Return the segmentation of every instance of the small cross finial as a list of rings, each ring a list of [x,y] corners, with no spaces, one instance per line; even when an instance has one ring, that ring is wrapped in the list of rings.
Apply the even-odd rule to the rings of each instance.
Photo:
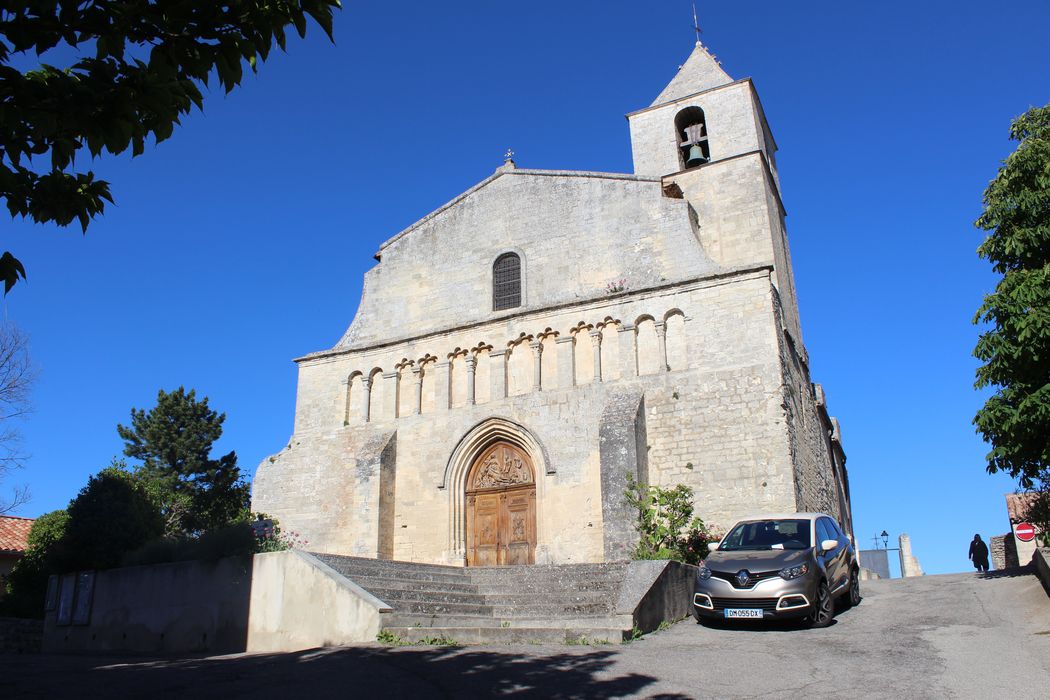
[[[695,0],[692,2],[693,16],[693,21],[694,29],[696,36],[696,42],[698,46],[701,45],[700,35],[702,34],[702,30],[700,28],[697,17],[696,5]]]
[[[509,164],[513,163],[513,157],[515,154],[512,149],[508,148],[504,156],[505,160],[505,163]]]

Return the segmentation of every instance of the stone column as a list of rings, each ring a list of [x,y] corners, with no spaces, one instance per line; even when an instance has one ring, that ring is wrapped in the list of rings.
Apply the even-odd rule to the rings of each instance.
[[[575,338],[570,335],[556,338],[558,377],[558,388],[570,388],[575,386],[575,359],[574,354]]]
[[[602,331],[595,329],[589,331],[592,342],[593,358],[594,382],[602,382],[601,356]]]
[[[621,367],[621,379],[631,379],[638,376],[637,337],[637,331],[636,326],[628,324],[624,324],[620,326],[618,335],[619,345],[619,359]]]
[[[466,405],[475,405],[475,395],[476,359],[473,355],[465,357],[467,376],[467,388]]]
[[[667,359],[666,336],[666,323],[661,321],[655,323],[655,327],[658,343],[658,355],[660,371],[668,371],[669,367]]]
[[[384,372],[382,376],[384,381],[384,397],[383,418],[390,419],[396,419],[398,416],[399,372],[395,371],[393,372]]]
[[[372,385],[372,377],[362,376],[361,385],[362,390],[360,399],[361,403],[360,409],[360,413],[362,417],[362,422],[366,423],[370,421],[370,397]]]
[[[411,408],[410,415],[419,415],[421,412],[422,390],[422,367],[415,367],[410,371],[412,371],[414,386],[414,397],[413,404]]]
[[[533,391],[542,391],[542,342],[538,340],[529,342],[530,347],[533,352],[534,365],[533,382]]]
[[[507,360],[507,350],[494,350],[489,353],[490,361],[490,400],[494,401],[506,398],[507,394],[507,368],[506,364]]]
[[[450,362],[444,361],[433,364],[431,369],[434,373],[435,401],[435,409],[438,411],[448,410],[450,406]]]

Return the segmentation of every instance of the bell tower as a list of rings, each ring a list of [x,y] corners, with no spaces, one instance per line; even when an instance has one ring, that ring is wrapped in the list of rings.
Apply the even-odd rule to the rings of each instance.
[[[711,258],[727,269],[770,265],[774,268],[773,281],[781,297],[785,324],[800,345],[801,335],[780,188],[775,159],[776,145],[751,78],[734,80],[699,40],[686,61],[649,107],[628,114],[635,175],[661,178],[666,195],[684,199],[690,208],[700,245]]]

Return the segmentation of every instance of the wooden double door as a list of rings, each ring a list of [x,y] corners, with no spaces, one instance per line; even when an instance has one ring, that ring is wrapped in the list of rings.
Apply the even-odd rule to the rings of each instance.
[[[467,566],[527,565],[535,563],[536,527],[536,491],[533,467],[528,457],[522,450],[508,443],[500,442],[485,449],[472,466],[467,480],[466,509]]]

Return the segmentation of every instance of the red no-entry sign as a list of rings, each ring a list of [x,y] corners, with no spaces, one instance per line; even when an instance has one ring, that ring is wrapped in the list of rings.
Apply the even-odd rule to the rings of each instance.
[[[1021,542],[1029,542],[1033,540],[1035,536],[1035,529],[1033,525],[1029,523],[1019,523],[1015,528],[1015,535]]]

